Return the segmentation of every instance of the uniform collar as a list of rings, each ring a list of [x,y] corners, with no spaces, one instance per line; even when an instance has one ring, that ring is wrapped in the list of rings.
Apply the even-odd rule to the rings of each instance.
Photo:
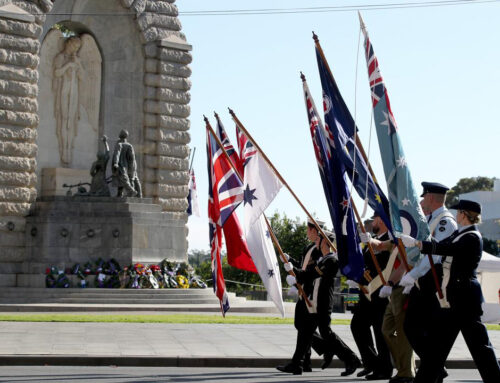
[[[459,232],[460,233],[467,231],[477,230],[477,226],[474,224],[469,225],[460,227]]]
[[[443,212],[447,210],[445,206],[443,206],[433,211],[431,214],[433,218],[436,217]]]

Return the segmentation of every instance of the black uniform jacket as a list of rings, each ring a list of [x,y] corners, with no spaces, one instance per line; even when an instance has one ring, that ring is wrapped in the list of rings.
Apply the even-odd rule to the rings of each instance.
[[[335,277],[339,269],[338,261],[335,255],[331,253],[321,257],[316,263],[310,265],[304,270],[295,270],[297,277],[297,281],[306,285],[311,285],[319,283],[317,299],[317,310],[318,314],[325,313],[331,314],[333,309],[334,297],[334,285]],[[312,291],[308,296],[312,299]]]
[[[482,315],[481,303],[484,301],[482,294],[481,287],[476,276],[476,270],[481,259],[483,246],[482,237],[472,233],[468,234],[464,234],[470,232],[479,230],[474,224],[456,232],[443,242],[427,241],[422,241],[422,253],[427,254],[436,254],[445,256],[443,263],[448,256],[453,257],[453,261],[450,269],[450,279],[447,288],[447,297],[452,309],[460,311],[463,314]],[[464,235],[455,242],[452,241],[463,233]]]
[[[303,254],[298,261],[294,259],[295,258],[290,257],[289,261],[293,266],[296,271],[301,269],[306,256],[308,252],[312,249],[312,251],[309,262],[310,265],[315,265],[317,261],[322,255],[320,250],[316,247],[313,242],[305,247]],[[308,296],[312,293],[313,286],[312,281],[306,281],[300,282],[303,286],[304,290]]]
[[[367,245],[363,250],[363,254],[365,266],[365,271],[368,271],[371,278],[374,279],[378,274],[377,270],[374,263],[370,251]],[[390,257],[391,253],[390,251],[383,251],[379,252],[374,252],[381,271],[383,271],[387,265],[388,261]],[[385,241],[390,239],[389,235],[386,231],[382,236],[375,238],[381,241]],[[363,285],[367,285],[370,283],[363,275],[359,282]],[[378,296],[378,290],[377,293]]]

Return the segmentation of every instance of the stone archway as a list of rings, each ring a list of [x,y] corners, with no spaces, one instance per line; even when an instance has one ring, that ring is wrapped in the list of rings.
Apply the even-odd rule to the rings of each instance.
[[[135,34],[129,36],[140,55],[135,57],[137,66],[136,80],[141,84],[138,101],[141,110],[131,118],[137,140],[140,146],[144,195],[162,206],[163,211],[172,221],[172,247],[170,257],[184,260],[187,251],[186,230],[187,216],[185,212],[188,180],[189,103],[191,48],[182,32],[175,0],[55,0],[0,0],[0,110],[0,270],[0,286],[25,285],[23,263],[26,256],[25,220],[36,198],[37,131],[39,123],[39,106],[37,101],[41,42],[48,28],[61,18],[69,18],[77,22],[96,24],[95,29],[106,27],[106,20],[97,22],[92,17],[92,11],[104,13],[109,7],[122,18],[135,27]],[[103,107],[107,108],[114,91],[120,92],[119,87],[126,87],[127,81],[116,80],[115,84],[107,83],[103,86]],[[111,134],[117,126],[117,108],[100,117],[104,128],[109,125]],[[108,32],[110,39],[126,44],[123,35],[117,36],[120,31],[116,28]],[[120,55],[119,50],[112,51],[103,47],[103,55]]]

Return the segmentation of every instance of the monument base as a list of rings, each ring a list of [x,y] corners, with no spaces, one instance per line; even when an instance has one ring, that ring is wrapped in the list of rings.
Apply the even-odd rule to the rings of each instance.
[[[41,175],[41,191],[40,195],[43,197],[50,196],[66,196],[69,189],[62,186],[65,184],[70,185],[75,185],[81,183],[91,183],[91,177],[88,169],[55,168],[42,168]],[[76,192],[78,188],[74,187],[71,191]]]
[[[53,196],[37,199],[33,215],[27,217],[26,226],[26,260],[23,265],[23,275],[18,275],[17,285],[27,287],[43,286],[44,274],[47,267],[55,266],[61,270],[71,267],[77,263],[84,264],[88,262],[94,263],[99,257],[106,261],[114,258],[123,267],[138,262],[146,264],[159,263],[165,258],[175,262],[187,261],[187,214],[162,212],[161,206],[152,203],[152,199],[145,198],[82,197],[78,196],[68,197]]]

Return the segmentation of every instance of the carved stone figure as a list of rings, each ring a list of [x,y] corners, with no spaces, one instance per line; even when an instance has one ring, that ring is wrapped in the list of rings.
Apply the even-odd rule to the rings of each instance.
[[[107,138],[104,134],[101,139],[103,143],[104,149],[103,151],[98,151],[97,155],[97,159],[92,165],[90,172],[92,179],[90,189],[90,195],[99,196],[110,196],[110,191],[106,179],[106,172],[107,164],[109,160],[110,154],[109,146],[107,142]]]
[[[125,196],[134,196],[142,198],[142,189],[137,174],[137,165],[133,146],[127,141],[128,133],[126,130],[121,130],[119,137],[119,141],[116,142],[114,149],[112,161],[112,177],[113,185],[118,188],[117,197],[123,197],[125,192]]]
[[[47,58],[53,58],[52,89],[54,97],[54,115],[56,122],[56,133],[59,146],[60,159],[63,166],[70,166],[73,158],[74,139],[78,134],[79,122],[83,117],[92,130],[97,134],[99,113],[101,70],[101,57],[96,42],[90,34],[83,34],[79,36],[73,36],[66,39],[59,30],[55,29],[49,32],[44,42],[48,49]]]

